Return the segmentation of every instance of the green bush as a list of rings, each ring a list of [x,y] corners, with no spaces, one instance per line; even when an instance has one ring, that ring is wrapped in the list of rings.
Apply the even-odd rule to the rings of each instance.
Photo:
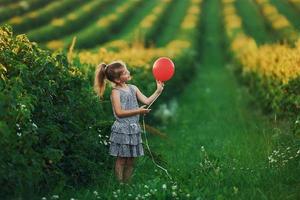
[[[242,74],[242,68],[236,68],[235,72],[240,81],[249,87],[250,93],[256,98],[254,103],[258,106],[260,106],[265,113],[275,115],[279,119],[283,119],[289,122],[294,134],[300,135],[300,97],[299,93],[300,89],[299,87],[300,83],[300,79],[299,77],[288,82],[290,83],[284,85],[277,80],[269,78],[259,76],[258,74],[253,72],[251,73]],[[236,61],[237,66],[241,65]]]
[[[1,151],[0,172],[1,196],[20,194],[25,197],[30,194],[62,189],[66,185],[79,185],[101,179],[104,175],[106,167],[104,163],[109,162],[107,151],[107,141],[111,122],[107,121],[111,117],[104,110],[102,105],[94,94],[91,82],[86,74],[81,71],[79,67],[70,65],[64,55],[51,53],[41,49],[34,43],[29,42],[25,35],[13,36],[11,28],[5,26],[0,28],[0,131],[1,139],[0,143]]]

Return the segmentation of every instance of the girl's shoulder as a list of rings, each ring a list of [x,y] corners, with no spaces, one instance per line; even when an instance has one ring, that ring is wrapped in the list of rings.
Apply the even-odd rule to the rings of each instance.
[[[119,96],[120,94],[120,90],[118,88],[114,87],[112,87],[111,90],[110,97],[115,96]]]
[[[136,91],[137,90],[137,86],[132,84],[127,84],[128,86],[132,88]]]
[[[119,91],[115,88],[112,88],[110,95],[110,98],[112,98],[116,96],[116,95],[120,95]]]

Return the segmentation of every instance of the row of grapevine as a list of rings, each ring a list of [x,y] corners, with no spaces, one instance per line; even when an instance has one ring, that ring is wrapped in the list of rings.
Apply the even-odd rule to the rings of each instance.
[[[288,1],[291,5],[295,7],[299,10],[300,10],[300,1],[298,0],[288,0]]]
[[[299,37],[299,34],[295,28],[284,15],[280,14],[275,6],[270,3],[269,0],[255,0],[258,5],[260,9],[262,14],[266,19],[274,31],[278,33],[281,39],[286,39],[290,42],[292,43],[296,41]]]
[[[193,47],[196,43],[195,39],[196,39],[198,33],[195,31],[194,30],[196,29],[200,19],[201,12],[201,8],[202,0],[191,0],[186,14],[185,17],[181,23],[180,28],[177,35],[176,40],[190,41],[189,42],[188,48],[195,48]]]
[[[115,9],[115,11],[110,14],[104,16],[97,19],[97,21],[79,32],[66,37],[59,40],[54,40],[47,43],[47,47],[52,49],[61,48],[65,48],[69,46],[75,34],[77,40],[76,47],[79,48],[88,48],[92,47],[96,44],[109,40],[112,34],[120,29],[125,20],[127,20],[131,13],[141,5],[144,1],[136,1],[130,0],[132,1],[125,1],[121,4],[118,5]]]
[[[9,6],[11,3],[12,5],[12,1],[10,0],[0,0],[0,5],[3,6]],[[13,3],[17,3],[18,2],[22,0],[15,0]]]
[[[278,114],[281,115],[293,116],[294,119],[299,119],[300,108],[299,95],[299,89],[300,73],[299,58],[300,45],[299,41],[295,43],[295,47],[291,47],[286,44],[268,44],[257,46],[255,40],[245,34],[242,28],[242,19],[237,14],[234,5],[234,0],[223,0],[223,4],[224,22],[227,36],[230,42],[230,47],[234,57],[241,66],[241,71],[244,78],[265,109],[269,111],[273,111]]]
[[[81,0],[66,0],[62,2],[58,1],[55,1],[40,9],[30,12],[29,12],[24,15],[20,16],[16,16],[2,23],[3,24],[8,24],[12,26],[13,26],[15,34],[16,33],[23,33],[38,27],[49,22],[53,19],[61,16],[77,8],[87,1]]]
[[[180,24],[187,13],[187,10],[190,3],[190,1],[186,1],[178,1],[171,6],[166,13],[160,22],[161,26],[158,28],[157,32],[161,33],[159,34],[155,34],[155,36],[152,40],[156,47],[162,47],[164,46],[176,36],[178,28],[179,28]]]
[[[298,20],[300,17],[300,12],[291,4],[287,1],[277,0],[270,0],[270,4],[271,3],[278,9],[278,13],[279,12],[286,17],[289,21],[295,28],[298,31],[300,31],[300,21]]]
[[[119,1],[104,0],[102,1],[97,0],[89,1],[78,9],[61,18],[57,18],[53,19],[50,23],[37,29],[32,30],[27,33],[28,37],[33,41],[38,42],[44,42],[55,39],[60,38],[81,29],[85,26],[97,19],[105,11],[113,9]]]
[[[150,38],[153,38],[154,34],[157,34],[156,30],[157,30],[158,25],[162,25],[158,22],[161,21],[167,12],[171,5],[171,3],[175,4],[169,0],[165,0],[160,3],[140,22],[138,26],[133,29],[131,33],[127,35],[124,39],[130,43],[137,37],[138,38],[143,38],[147,44],[147,40],[148,42]]]
[[[269,43],[276,41],[276,39],[274,35],[271,31],[266,24],[263,17],[260,13],[259,9],[257,8],[256,4],[254,4],[252,0],[246,0],[242,1],[236,1],[235,4],[237,9],[238,15],[242,17],[243,19],[243,28],[247,34],[255,39],[258,44]]]
[[[37,9],[48,4],[52,0],[42,0],[44,1],[36,0],[30,0],[26,1],[22,1],[11,4],[8,5],[4,7],[0,7],[0,11],[1,15],[0,16],[0,22],[2,22],[14,16],[23,14],[24,13]]]
[[[155,31],[160,24],[159,21],[163,16],[163,14],[167,12],[167,8],[170,6],[171,2],[170,0],[164,0],[162,3],[158,4],[154,7],[152,9],[136,26],[132,28],[133,30],[122,37],[121,39],[117,40],[110,41],[100,46],[94,48],[98,49],[102,47],[109,49],[113,49],[117,50],[119,45],[120,48],[130,45],[137,40],[140,42],[144,39],[144,42],[150,39],[153,34],[155,34]]]
[[[197,32],[194,31],[197,25],[198,21],[200,17],[200,4],[203,2],[200,0],[190,0],[190,4],[187,8],[185,17],[182,21],[180,25],[179,30],[176,30],[177,35],[175,36],[174,40],[170,41],[169,43],[165,45],[169,51],[175,51],[171,49],[180,49],[189,48],[193,49],[192,45],[197,43],[192,39],[196,38]],[[102,46],[107,49],[120,50],[125,48],[129,48],[135,42],[133,38],[140,36],[135,33],[142,29],[143,29],[144,34],[149,34],[147,31],[153,32],[153,28],[155,30],[158,23],[158,19],[151,23],[152,27],[144,27],[146,21],[149,16],[153,16],[157,11],[157,10],[161,10],[160,6],[164,6],[165,5],[160,5],[154,8],[150,14],[144,19],[140,23],[134,30],[136,30],[120,39],[121,40],[116,40],[110,41]],[[140,38],[138,41],[143,40],[143,36],[141,40]],[[101,47],[97,47],[98,50]],[[158,18],[153,18],[156,19]]]

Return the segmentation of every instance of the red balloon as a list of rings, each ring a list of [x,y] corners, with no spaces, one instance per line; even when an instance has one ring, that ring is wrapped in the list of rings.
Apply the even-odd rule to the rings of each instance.
[[[165,81],[169,80],[173,76],[175,69],[174,64],[171,59],[170,59],[166,57],[160,57],[162,58],[158,58],[154,63],[152,71],[154,76],[156,80],[161,81]]]

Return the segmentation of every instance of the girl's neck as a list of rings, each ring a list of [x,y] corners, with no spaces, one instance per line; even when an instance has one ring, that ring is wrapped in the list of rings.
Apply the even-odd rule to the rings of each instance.
[[[116,87],[121,88],[126,88],[127,86],[127,84],[126,83],[122,83],[120,84],[116,84]]]

